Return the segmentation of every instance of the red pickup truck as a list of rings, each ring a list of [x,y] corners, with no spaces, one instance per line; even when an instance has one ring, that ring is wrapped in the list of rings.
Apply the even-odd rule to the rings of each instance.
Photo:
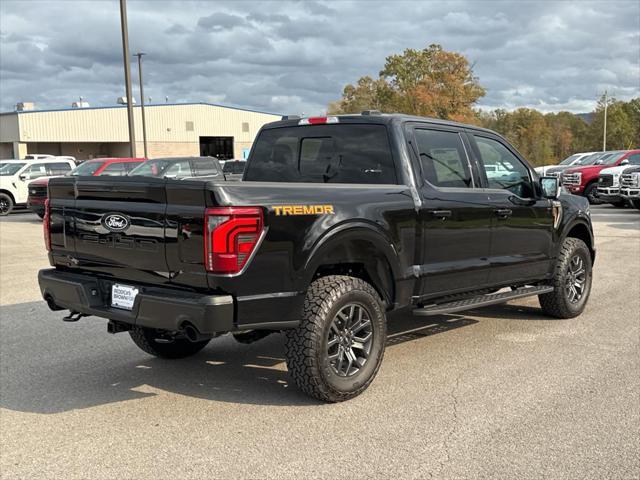
[[[67,175],[80,176],[98,176],[102,175],[119,176],[128,175],[126,174],[146,159],[142,158],[102,158],[84,161]],[[28,186],[28,197],[27,204],[28,208],[42,218],[44,216],[45,202],[47,198],[48,185],[50,177],[46,177],[30,182]]]
[[[638,150],[623,150],[606,153],[599,158],[595,164],[569,168],[562,173],[562,184],[570,193],[585,196],[591,204],[598,203],[597,189],[598,185],[598,179],[600,171],[606,168],[623,165],[630,155]]]

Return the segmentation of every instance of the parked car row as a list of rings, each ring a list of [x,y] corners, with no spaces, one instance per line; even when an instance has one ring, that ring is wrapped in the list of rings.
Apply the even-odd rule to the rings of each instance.
[[[640,164],[640,150],[621,151],[606,152],[599,155],[594,163],[587,165],[579,165],[565,170],[562,174],[562,183],[569,192],[586,197],[592,204],[604,201],[620,207],[626,205],[626,200],[619,195],[619,179],[624,170],[631,166]]]
[[[636,179],[634,167],[640,166],[640,149],[602,152],[591,152],[577,153],[565,159],[557,165],[538,167],[534,170],[541,176],[555,176],[560,178],[563,185],[568,192],[586,197],[591,204],[605,202],[622,208],[628,203],[640,209],[640,199]],[[623,176],[627,184],[622,185]]]
[[[226,162],[224,166],[213,157],[188,157],[166,158],[147,160],[143,158],[103,158],[84,161],[78,167],[72,159],[61,160],[57,157],[23,159],[0,161],[0,215],[8,215],[16,205],[25,205],[41,217],[44,215],[45,204],[48,194],[48,184],[50,179],[57,176],[148,176],[179,179],[199,177],[210,177],[217,180],[232,181],[241,180],[246,162],[233,160]]]

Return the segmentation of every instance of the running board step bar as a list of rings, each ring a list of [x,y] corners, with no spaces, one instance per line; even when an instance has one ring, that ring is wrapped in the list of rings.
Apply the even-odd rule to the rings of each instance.
[[[554,288],[550,286],[532,286],[521,288],[508,292],[480,295],[462,300],[453,301],[446,303],[429,305],[422,308],[417,308],[413,310],[413,315],[420,316],[428,316],[452,313],[501,303],[520,298],[552,292]]]

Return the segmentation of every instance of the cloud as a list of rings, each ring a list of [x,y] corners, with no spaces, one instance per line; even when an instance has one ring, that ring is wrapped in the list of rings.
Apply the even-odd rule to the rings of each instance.
[[[324,113],[329,102],[339,98],[345,84],[354,82],[362,75],[377,75],[389,55],[435,43],[467,55],[487,93],[480,103],[485,108],[533,107],[548,110],[589,111],[604,88],[623,100],[639,95],[640,59],[640,4],[626,1],[574,2],[523,1],[519,2],[487,2],[479,0],[457,0],[452,2],[308,1],[219,0],[215,1],[142,0],[129,3],[128,18],[131,50],[147,52],[144,62],[145,93],[156,100],[217,102],[280,113]],[[41,108],[65,107],[82,95],[94,106],[115,104],[115,99],[124,94],[118,2],[96,2],[91,0],[30,2],[2,0],[0,4],[0,111],[12,110],[16,102],[32,100]],[[138,79],[135,63],[132,78]]]
[[[242,17],[235,15],[218,12],[206,17],[202,17],[198,20],[197,24],[201,29],[212,32],[218,32],[235,28],[236,27],[244,25],[245,21]]]

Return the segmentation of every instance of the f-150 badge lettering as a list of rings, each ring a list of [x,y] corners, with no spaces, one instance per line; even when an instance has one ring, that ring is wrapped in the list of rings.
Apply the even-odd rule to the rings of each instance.
[[[297,215],[324,215],[329,214],[331,215],[335,213],[333,205],[283,205],[281,206],[273,206],[276,216]]]

